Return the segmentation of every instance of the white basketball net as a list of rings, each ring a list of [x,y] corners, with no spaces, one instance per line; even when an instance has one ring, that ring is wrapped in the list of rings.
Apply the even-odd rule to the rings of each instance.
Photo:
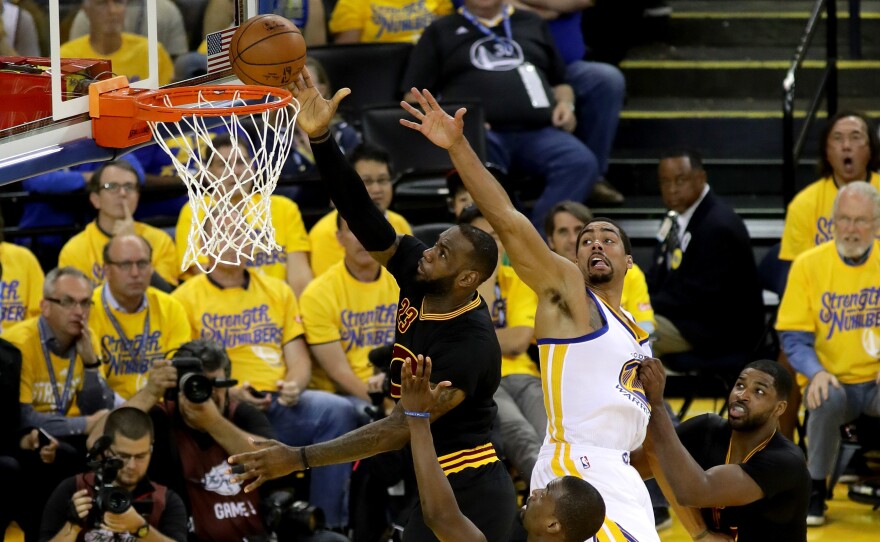
[[[300,104],[294,99],[288,106],[272,111],[223,117],[208,117],[198,113],[186,114],[178,122],[149,122],[155,140],[170,157],[178,174],[187,186],[191,216],[187,248],[181,263],[182,272],[193,266],[208,274],[219,264],[240,265],[243,260],[254,261],[257,254],[264,252],[268,254],[281,249],[276,240],[270,209],[270,197],[275,190],[282,167],[293,145],[295,122]],[[228,155],[216,152],[212,141],[220,124],[226,128],[232,143],[232,152]],[[189,105],[193,110],[244,105],[237,93],[232,100],[221,103],[209,101],[200,91],[198,102]],[[241,124],[246,118],[252,121],[247,131]],[[170,149],[168,141],[176,142],[181,148]],[[265,103],[274,102],[274,97],[266,96]],[[172,105],[169,98],[165,97],[166,105]]]

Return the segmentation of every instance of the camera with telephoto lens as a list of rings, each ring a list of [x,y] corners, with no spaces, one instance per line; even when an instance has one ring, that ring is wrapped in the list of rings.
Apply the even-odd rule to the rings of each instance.
[[[215,387],[231,387],[237,384],[236,380],[226,378],[220,379],[213,379],[204,375],[202,361],[198,357],[176,356],[171,360],[178,373],[178,382],[176,390],[169,390],[173,396],[175,392],[181,392],[191,403],[203,403],[210,399]]]
[[[276,535],[278,540],[294,540],[311,535],[325,527],[325,519],[323,510],[305,501],[296,500],[292,490],[279,490],[272,493],[263,501],[264,517],[268,528]]]
[[[112,442],[112,437],[102,435],[88,452],[88,469],[95,474],[94,495],[93,499],[95,514],[94,521],[100,523],[105,512],[116,514],[124,513],[132,504],[131,494],[125,489],[112,485],[124,464],[121,459],[110,456],[106,453]]]

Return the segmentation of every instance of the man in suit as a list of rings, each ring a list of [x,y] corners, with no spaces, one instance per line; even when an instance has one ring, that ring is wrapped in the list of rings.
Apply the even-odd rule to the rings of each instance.
[[[691,150],[677,150],[666,153],[660,160],[658,172],[661,193],[664,203],[669,211],[657,236],[658,243],[647,279],[657,326],[654,353],[659,357],[691,351],[696,356],[683,356],[678,359],[712,359],[719,363],[726,363],[735,375],[745,363],[747,356],[755,347],[763,326],[762,297],[748,233],[742,219],[719,197],[710,190],[699,154]],[[672,367],[681,370],[700,368],[696,366]]]

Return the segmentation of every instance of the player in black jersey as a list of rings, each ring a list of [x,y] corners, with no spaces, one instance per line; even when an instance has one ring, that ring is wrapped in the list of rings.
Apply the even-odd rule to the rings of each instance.
[[[710,413],[685,421],[675,430],[663,405],[663,392],[666,378],[661,361],[652,358],[643,360],[638,373],[646,394],[653,406],[646,447],[653,472],[694,540],[737,540],[741,542],[804,542],[806,538],[806,519],[810,488],[810,479],[803,453],[796,445],[778,432],[779,417],[785,411],[790,390],[793,384],[792,376],[775,361],[759,360],[748,364],[740,373],[729,396],[728,419]],[[641,463],[639,450],[633,453],[633,463]]]
[[[395,276],[400,288],[392,369],[392,395],[399,396],[399,374],[402,364],[421,355],[433,359],[432,381],[450,381],[452,385],[443,389],[430,415],[436,452],[462,510],[491,541],[506,542],[516,514],[515,495],[512,482],[488,438],[496,410],[493,396],[500,382],[501,351],[487,306],[475,289],[492,274],[497,263],[497,245],[491,236],[469,225],[455,226],[441,234],[435,246],[429,247],[412,236],[399,236],[372,202],[355,170],[349,165],[327,128],[341,100],[351,91],[342,88],[329,102],[320,96],[305,69],[301,77],[293,90],[302,107],[296,122],[309,135],[315,162],[338,210],[362,245]],[[237,480],[255,480],[245,489],[250,492],[267,480],[311,467],[349,462],[406,446],[410,436],[404,410],[398,404],[390,416],[328,442],[304,447],[289,447],[274,441],[259,444],[260,450],[231,457],[230,462],[244,467]],[[410,517],[404,532],[404,541],[437,540],[417,508]]]

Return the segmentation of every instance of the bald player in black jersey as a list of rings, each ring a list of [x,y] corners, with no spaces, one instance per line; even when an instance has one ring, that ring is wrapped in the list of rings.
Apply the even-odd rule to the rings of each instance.
[[[371,201],[356,171],[348,164],[327,128],[348,88],[340,90],[330,101],[323,99],[315,88],[306,69],[293,90],[302,107],[296,122],[309,135],[316,163],[336,206],[359,241],[396,279],[401,289],[398,307],[392,371],[392,395],[399,397],[400,366],[420,355],[433,359],[432,382],[451,381],[451,387],[443,388],[430,415],[436,452],[463,513],[492,541],[506,542],[517,511],[513,485],[488,437],[496,410],[493,396],[500,382],[501,351],[485,301],[475,292],[478,286],[491,276],[497,263],[497,245],[491,236],[469,225],[454,226],[441,234],[435,246],[430,248],[412,236],[398,236],[382,214]],[[260,450],[231,457],[230,462],[244,467],[237,480],[255,480],[245,489],[250,492],[267,480],[311,467],[349,462],[405,446],[411,437],[403,408],[398,404],[390,416],[328,442],[304,447],[289,447],[274,441],[259,444]],[[403,534],[405,542],[437,540],[417,508],[410,517]]]

